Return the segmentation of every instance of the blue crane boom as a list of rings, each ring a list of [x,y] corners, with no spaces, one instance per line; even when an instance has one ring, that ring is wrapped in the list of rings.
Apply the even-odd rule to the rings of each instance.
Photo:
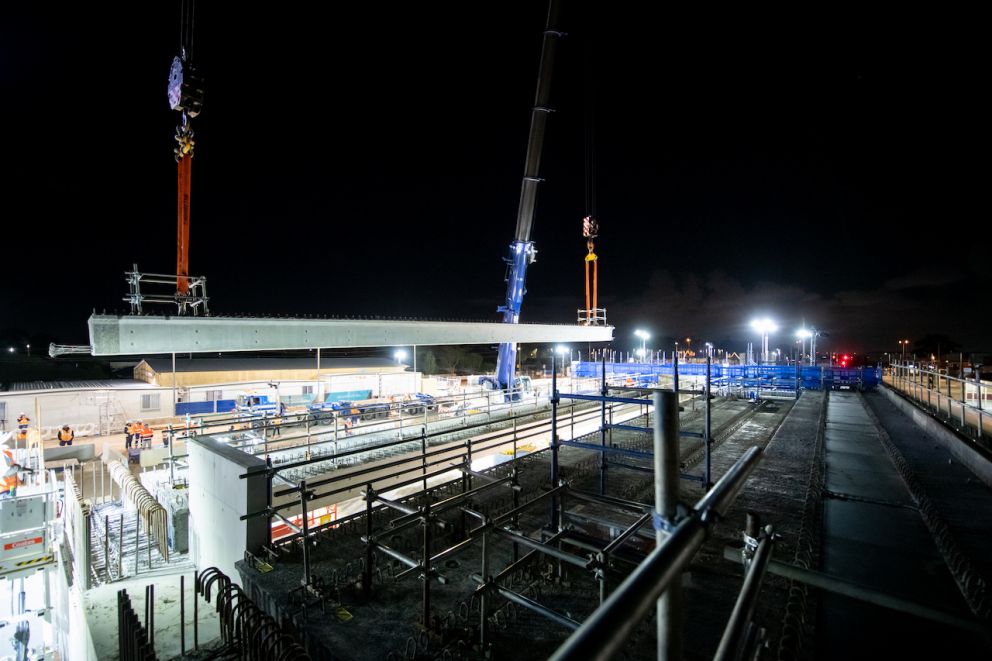
[[[539,169],[548,115],[554,110],[550,107],[550,85],[557,42],[565,34],[558,29],[560,0],[550,0],[546,26],[544,33],[535,102],[532,110],[527,153],[519,203],[515,238],[509,247],[509,255],[505,260],[507,264],[507,286],[505,302],[496,310],[503,314],[503,322],[515,324],[519,322],[521,307],[526,288],[526,275],[528,266],[535,261],[537,250],[530,239],[537,194],[537,186],[540,181]],[[516,344],[512,343],[500,343],[496,371],[496,379],[501,389],[512,389],[515,385]]]

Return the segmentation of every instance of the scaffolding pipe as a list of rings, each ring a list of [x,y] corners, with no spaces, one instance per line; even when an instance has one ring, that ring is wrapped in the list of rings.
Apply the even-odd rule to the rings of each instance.
[[[422,624],[425,629],[431,630],[430,612],[431,604],[430,597],[431,561],[431,505],[429,499],[423,508],[423,524],[422,575],[423,584],[422,589]]]
[[[717,506],[729,505],[760,458],[761,450],[754,446],[746,452],[699,503],[690,516],[682,520],[674,529],[670,537],[657,547],[600,608],[550,657],[552,661],[587,661],[591,659],[606,661],[619,651],[630,634],[640,623],[649,610],[655,605],[658,598],[681,574],[705,539],[708,529],[717,517]]]
[[[803,568],[769,559],[767,572],[820,589],[881,607],[988,636],[992,636],[992,628],[987,623],[968,618],[854,583],[838,576]],[[742,561],[740,549],[725,547],[723,553],[724,558],[738,562]]]
[[[545,617],[550,620],[559,624],[573,631],[580,627],[579,623],[566,616],[556,612],[518,593],[493,583],[492,587],[498,594],[506,599]],[[486,582],[478,574],[474,574],[470,577],[482,586],[486,586]]]
[[[612,540],[607,546],[602,549],[602,553],[611,554],[619,547],[625,543],[630,537],[637,533],[642,526],[652,519],[653,514],[649,512],[644,514],[629,527]]]
[[[770,560],[775,539],[773,527],[769,525],[765,530],[747,570],[743,585],[714,657],[714,661],[738,661],[743,658],[746,635],[753,617],[758,595]]]
[[[562,561],[567,562],[583,569],[591,569],[595,564],[596,560],[584,558],[568,553],[548,544],[543,543],[521,534],[516,533],[500,528],[495,528],[493,531],[506,537],[547,555]]]
[[[679,431],[678,392],[655,391],[652,396],[655,413],[653,442],[655,477],[655,525],[657,545],[663,545],[667,532],[675,522],[677,513],[679,478],[679,460],[678,453]],[[682,591],[680,581],[676,578],[657,602],[657,631],[658,659],[663,661],[681,659],[682,641],[680,616],[682,611]]]
[[[392,548],[377,542],[371,541],[372,547],[390,557],[396,560],[410,568],[416,569],[421,567],[421,563],[398,551]]]
[[[605,494],[606,488],[606,473],[608,466],[607,457],[605,451],[607,444],[607,430],[606,413],[607,409],[606,398],[609,393],[606,377],[606,359],[604,354],[602,360],[602,369],[600,393],[603,398],[601,402],[601,414],[600,437],[601,445],[604,450],[601,454],[600,461],[600,472],[599,491],[600,495]]]
[[[552,487],[557,486],[559,469],[558,463],[559,457],[558,447],[559,443],[557,431],[557,414],[559,399],[557,384],[556,352],[552,351],[551,365],[552,369],[552,389],[551,404],[552,408],[551,421],[551,453],[550,482]],[[550,530],[555,531],[559,530],[558,503],[558,496],[553,496],[550,502]]]
[[[711,414],[711,402],[712,398],[711,389],[711,377],[712,357],[708,355],[706,360],[705,399],[704,428],[703,438],[705,446],[705,458],[703,484],[704,490],[710,488],[711,484],[712,421]]]

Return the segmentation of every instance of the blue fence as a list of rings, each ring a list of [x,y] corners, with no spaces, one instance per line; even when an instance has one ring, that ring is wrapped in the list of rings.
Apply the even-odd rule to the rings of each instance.
[[[217,400],[213,401],[193,402],[185,402],[177,403],[176,408],[176,415],[199,415],[228,412],[235,408],[235,400]]]
[[[722,385],[742,385],[749,388],[795,390],[796,366],[778,365],[735,365],[727,366],[713,364],[711,368],[711,378],[715,387]],[[881,380],[881,369],[872,367],[802,366],[800,370],[801,387],[810,390],[849,388],[874,389]],[[638,385],[657,384],[660,376],[672,377],[673,364],[605,363],[607,376],[628,378]],[[593,377],[602,378],[604,364],[597,362],[577,362],[573,371],[577,377]],[[706,376],[706,365],[698,363],[680,363],[678,369],[680,376]]]

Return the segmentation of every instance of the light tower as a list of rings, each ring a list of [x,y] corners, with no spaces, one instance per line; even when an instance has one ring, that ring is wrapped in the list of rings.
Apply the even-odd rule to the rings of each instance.
[[[634,331],[634,335],[641,339],[642,343],[641,352],[641,356],[646,355],[646,340],[650,338],[650,334],[646,331],[639,329]]]
[[[805,351],[805,343],[806,339],[812,337],[813,334],[808,329],[804,328],[800,328],[796,333],[796,337],[800,340],[800,354],[797,362],[802,362],[802,358]],[[812,347],[811,352],[812,354]]]
[[[754,330],[761,334],[762,338],[762,362],[767,364],[769,360],[768,343],[768,335],[777,331],[778,327],[770,318],[765,317],[760,319],[756,319],[751,322],[751,325]]]

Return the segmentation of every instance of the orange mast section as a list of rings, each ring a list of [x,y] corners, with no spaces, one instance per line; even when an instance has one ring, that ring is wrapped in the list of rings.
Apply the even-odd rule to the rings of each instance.
[[[185,154],[179,158],[177,165],[178,177],[178,207],[177,211],[178,219],[177,244],[177,292],[184,294],[188,293],[189,287],[189,251],[190,215],[191,162],[192,162],[191,154]]]

